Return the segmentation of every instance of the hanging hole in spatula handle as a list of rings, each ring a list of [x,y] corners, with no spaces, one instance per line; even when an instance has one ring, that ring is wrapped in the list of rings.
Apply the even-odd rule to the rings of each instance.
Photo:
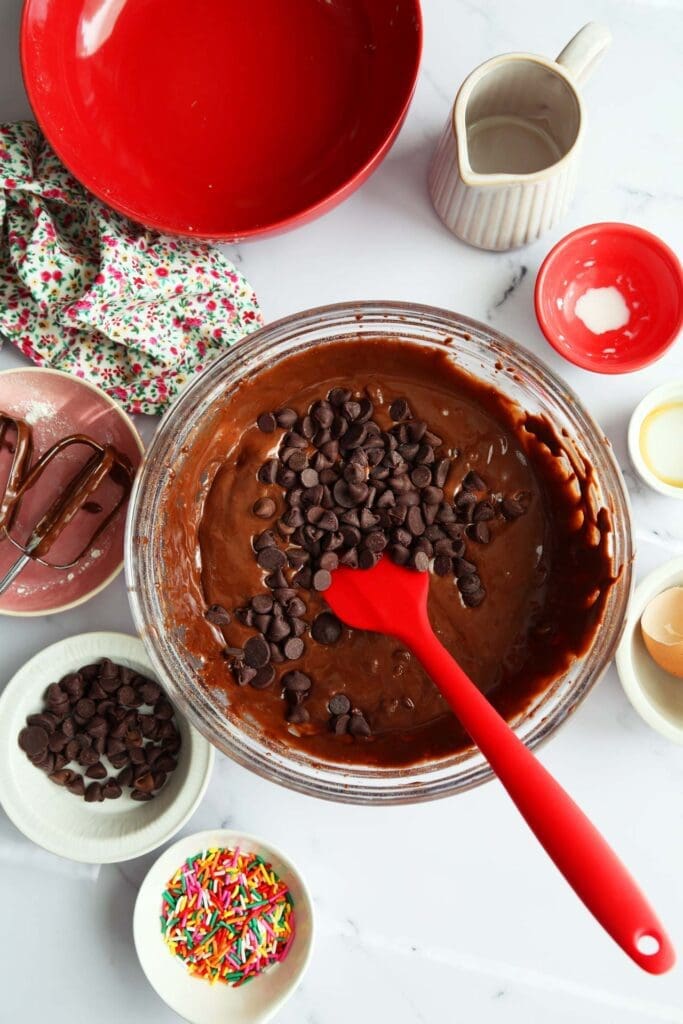
[[[636,963],[649,973],[656,974],[662,974],[671,967],[675,961],[675,953],[666,935],[657,928],[653,927],[645,931],[641,931],[634,939],[635,953],[631,954]]]

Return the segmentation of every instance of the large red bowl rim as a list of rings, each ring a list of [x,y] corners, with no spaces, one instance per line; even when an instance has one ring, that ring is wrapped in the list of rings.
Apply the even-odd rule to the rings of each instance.
[[[78,174],[64,157],[58,140],[52,136],[39,115],[31,76],[27,73],[27,28],[29,7],[37,0],[24,0],[20,28],[20,59],[23,81],[31,108],[41,131],[60,160],[83,186],[105,204],[134,221],[166,234],[210,241],[232,242],[281,232],[310,220],[333,208],[366,180],[384,158],[394,141],[405,118],[415,90],[423,48],[423,22],[420,0],[408,0],[414,8],[416,44],[413,65],[406,81],[407,88],[404,100],[386,136],[364,163],[344,182],[325,197],[280,220],[255,228],[232,233],[197,231],[183,231],[176,227],[171,227],[153,218],[147,219],[125,204],[114,200]]]
[[[567,234],[548,252],[541,265],[536,278],[534,293],[534,303],[537,320],[547,341],[566,360],[584,369],[600,374],[618,374],[636,371],[659,359],[673,344],[683,325],[683,269],[675,253],[661,238],[638,226],[620,222],[597,222],[577,229]],[[658,251],[671,268],[672,276],[676,281],[681,299],[678,319],[671,331],[657,347],[647,354],[639,357],[622,358],[617,362],[606,365],[597,363],[581,352],[567,348],[557,339],[543,308],[542,296],[546,288],[546,280],[551,266],[575,240],[588,236],[593,237],[597,234],[611,234],[640,239]]]

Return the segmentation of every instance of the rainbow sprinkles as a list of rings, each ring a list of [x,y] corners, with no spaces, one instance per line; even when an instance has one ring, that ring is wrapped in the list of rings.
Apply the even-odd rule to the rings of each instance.
[[[228,848],[211,848],[186,860],[169,882],[162,899],[161,928],[163,938],[170,951],[184,961],[190,974],[213,983],[220,981],[235,987],[245,984],[287,956],[295,935],[294,904],[288,888],[266,861],[254,853]]]

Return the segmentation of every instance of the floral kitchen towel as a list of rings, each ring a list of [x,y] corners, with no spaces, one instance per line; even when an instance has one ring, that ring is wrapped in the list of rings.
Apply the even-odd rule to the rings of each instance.
[[[168,238],[138,225],[100,203],[77,182],[57,158],[34,123],[22,122],[0,125],[0,332],[36,364],[64,370],[99,386],[131,412],[161,413],[193,374],[198,373],[226,347],[263,323],[255,295],[249,284],[219,250],[206,245]]]

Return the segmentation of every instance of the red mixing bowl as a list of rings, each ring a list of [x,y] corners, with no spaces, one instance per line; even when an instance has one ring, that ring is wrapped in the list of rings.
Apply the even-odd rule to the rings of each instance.
[[[422,45],[422,29],[419,0],[108,0],[25,0],[21,32],[21,56],[25,84],[36,119],[61,160],[84,185],[106,203],[137,221],[168,233],[231,241],[295,226],[331,208],[363,182],[386,154],[404,119],[415,85]]]

